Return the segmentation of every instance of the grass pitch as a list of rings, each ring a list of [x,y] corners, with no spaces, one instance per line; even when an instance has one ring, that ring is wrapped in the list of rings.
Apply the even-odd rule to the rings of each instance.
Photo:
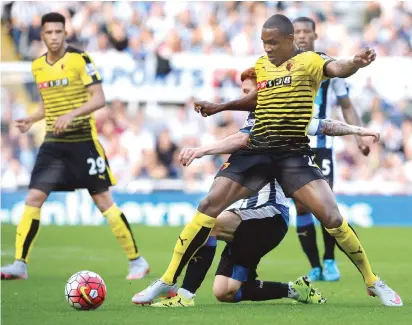
[[[159,309],[134,306],[130,300],[132,296],[162,274],[170,260],[174,243],[181,229],[172,227],[153,228],[133,225],[133,229],[141,252],[151,265],[151,274],[142,280],[126,281],[127,261],[108,227],[63,227],[49,226],[41,228],[39,238],[33,250],[29,271],[29,281],[1,281],[1,319],[3,325],[61,325],[86,324],[91,325],[122,324],[154,324],[158,325],[169,324],[225,324],[312,324],[316,325],[381,324],[394,324],[401,325],[412,324],[412,284],[410,277],[412,272],[411,243],[412,228],[387,228],[357,229],[374,268],[402,297],[405,306],[401,308],[388,308],[381,305],[377,298],[367,297],[362,279],[353,265],[340,251],[336,253],[342,275],[341,281],[334,283],[319,282],[315,285],[322,291],[328,300],[326,305],[294,305],[287,299],[272,302],[228,304],[217,303],[212,294],[212,283],[218,259],[214,263],[202,287],[198,292],[194,308]],[[309,266],[299,245],[295,230],[291,228],[285,240],[278,249],[264,258],[259,269],[260,279],[279,281],[293,280],[307,272]],[[101,275],[107,284],[108,292],[107,300],[102,307],[95,311],[86,312],[73,310],[64,300],[65,281],[74,273],[86,269],[94,271]],[[2,265],[13,261],[15,227],[2,224],[1,235]],[[223,246],[222,242],[219,246],[219,255]]]

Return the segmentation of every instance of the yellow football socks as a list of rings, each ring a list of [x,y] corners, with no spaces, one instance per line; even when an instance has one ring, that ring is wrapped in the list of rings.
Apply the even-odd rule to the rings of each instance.
[[[140,256],[129,224],[125,216],[116,204],[113,204],[109,209],[103,212],[103,216],[107,219],[110,226],[119,244],[123,248],[126,253],[129,260],[134,260]]]
[[[15,248],[15,260],[21,260],[27,263],[29,258],[30,253],[33,247],[33,245],[38,233],[40,224],[40,209],[38,208],[25,205],[23,215],[18,225],[16,233]]]
[[[378,277],[373,273],[365,251],[355,233],[344,218],[342,224],[339,228],[326,229],[336,240],[339,246],[345,253],[358,269],[362,275],[367,286],[372,286],[374,282],[378,280]]]
[[[208,238],[211,231],[215,224],[216,219],[208,216],[198,211],[197,211],[191,222],[187,224],[181,233],[176,243],[173,256],[168,268],[162,277],[162,281],[170,285],[174,284],[185,266],[200,247],[204,245]]]

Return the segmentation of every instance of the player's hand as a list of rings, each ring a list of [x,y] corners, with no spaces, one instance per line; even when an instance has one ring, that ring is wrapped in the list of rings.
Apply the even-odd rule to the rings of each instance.
[[[199,101],[194,103],[194,108],[197,113],[201,113],[203,117],[206,117],[218,113],[218,106],[217,104],[205,101]]]
[[[367,66],[373,62],[376,58],[376,54],[375,50],[367,48],[366,48],[364,49],[363,49],[354,56],[353,60],[353,64],[358,68],[362,68]]]
[[[30,129],[33,124],[33,122],[31,118],[29,117],[25,117],[27,118],[23,118],[15,120],[15,126],[19,129],[21,133],[25,133]]]
[[[374,131],[369,129],[363,128],[362,127],[358,137],[357,138],[357,144],[359,149],[362,153],[364,156],[368,156],[370,152],[370,147],[366,144],[364,142],[362,138],[360,137],[366,137],[370,136],[373,137],[373,143],[375,143],[379,141],[380,139],[380,133]]]
[[[180,163],[184,166],[189,166],[192,162],[194,159],[203,157],[205,155],[204,154],[200,148],[183,148],[180,153],[178,158]]]
[[[57,135],[64,133],[72,121],[74,117],[71,113],[69,113],[58,117],[53,126],[53,132],[56,136]]]

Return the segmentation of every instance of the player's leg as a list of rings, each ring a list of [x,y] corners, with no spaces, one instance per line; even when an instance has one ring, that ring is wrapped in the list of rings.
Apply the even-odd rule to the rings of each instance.
[[[215,239],[226,240],[229,242],[233,241],[234,234],[241,221],[241,217],[229,210],[223,212],[217,217],[215,226],[212,231],[205,245],[198,250],[189,262],[185,274],[181,288],[178,289],[176,297],[162,300],[152,305],[154,307],[162,307],[166,305],[169,307],[189,307],[194,306],[194,299],[196,292],[201,285],[213,261],[215,255],[217,243]]]
[[[195,253],[206,241],[211,231],[215,224],[216,217],[226,208],[234,202],[243,198],[250,196],[253,192],[240,184],[226,177],[217,177],[207,197],[200,202],[196,213],[193,219],[184,229],[180,235],[176,244],[172,260],[167,270],[162,277],[163,282],[170,284],[175,283],[183,268]]]
[[[196,292],[202,283],[211,265],[215,255],[217,243],[217,239],[232,242],[235,231],[241,222],[241,218],[236,214],[230,211],[224,211],[217,217],[215,225],[205,245],[198,250],[189,262],[186,271],[181,288],[179,289],[178,294],[182,293],[186,298],[193,298]]]
[[[40,225],[40,210],[44,202],[46,201],[48,194],[36,189],[30,189],[27,197],[22,216],[17,227],[15,243],[15,261],[14,263],[1,268],[1,279],[25,279],[28,277],[27,266],[31,252],[38,234]]]
[[[28,194],[22,217],[19,223],[16,232],[15,251],[15,263],[1,268],[1,279],[27,278],[27,265],[32,248],[37,237],[40,225],[40,209],[51,191],[69,186],[66,182],[65,176],[67,173],[63,157],[64,147],[60,144],[49,142],[44,142],[40,148],[32,171]]]
[[[340,273],[335,260],[334,252],[336,244],[336,241],[334,237],[330,235],[328,231],[322,226],[322,231],[324,244],[323,267],[322,274],[323,280],[328,281],[336,281],[340,279]],[[318,148],[314,149],[315,157],[315,162],[320,168],[331,189],[333,190],[334,180],[334,154],[332,150],[327,148]]]
[[[117,205],[113,201],[109,188],[116,184],[116,180],[112,173],[103,148],[98,141],[96,139],[89,141],[85,141],[72,144],[73,149],[71,153],[72,165],[71,163],[72,172],[76,177],[76,188],[87,188],[94,202],[103,215],[107,220],[109,225],[119,244],[125,252],[129,261],[129,273],[126,279],[139,279],[145,276],[149,271],[149,266],[145,259],[141,257],[136,245],[134,237],[126,217]]]
[[[303,204],[296,200],[295,202],[297,214],[296,220],[297,232],[300,243],[302,248],[308,259],[310,263],[312,268],[307,276],[313,281],[317,281],[322,280],[322,269],[320,261],[318,248],[316,238],[316,230],[314,221],[312,213],[306,208]]]
[[[232,180],[225,177],[217,177],[207,197],[202,200],[192,221],[187,224],[179,236],[174,249],[174,254],[167,270],[161,279],[156,281],[150,286],[144,290],[136,294],[131,300],[136,304],[149,304],[157,297],[168,294],[168,292],[174,288],[174,284],[184,267],[201,246],[203,246],[207,240],[211,231],[214,226],[217,215],[234,202],[240,199],[250,196],[252,193],[249,189]]]
[[[125,252],[129,261],[129,273],[127,277],[128,280],[135,279],[141,279],[150,271],[148,263],[140,253],[137,248],[133,233],[125,215],[113,201],[112,196],[109,190],[106,190],[101,193],[96,193],[91,195],[96,205],[107,220],[109,225],[119,244]]]
[[[336,239],[337,243],[340,248],[356,266],[363,277],[369,292],[373,295],[377,295],[386,306],[402,306],[402,302],[399,295],[378,278],[373,272],[365,251],[356,234],[346,221],[340,214],[334,195],[326,181],[318,179],[310,182],[299,189],[293,194],[294,198],[299,200],[312,212],[331,235]]]
[[[229,160],[219,172],[211,188],[207,197],[201,201],[196,212],[194,217],[190,223],[185,226],[178,239],[174,249],[174,253],[168,268],[160,280],[155,281],[152,285],[135,295],[132,299],[133,303],[140,304],[150,303],[157,297],[168,292],[174,285],[183,268],[200,247],[204,245],[211,231],[215,224],[216,217],[224,210],[234,202],[247,197],[260,189],[269,182],[271,175],[268,175],[268,171],[271,161],[266,155],[251,155],[247,153],[237,152],[230,157]]]
[[[222,254],[221,260],[217,271],[213,289],[216,298],[221,302],[262,301],[285,298],[290,298],[309,303],[317,301],[325,302],[320,293],[313,289],[308,280],[301,278],[294,283],[291,282],[287,283],[256,280],[257,276],[256,270],[260,259],[270,251],[280,244],[286,234],[288,226],[284,219],[280,214],[275,216],[261,219],[243,220],[235,232],[234,240],[232,244],[228,244]]]

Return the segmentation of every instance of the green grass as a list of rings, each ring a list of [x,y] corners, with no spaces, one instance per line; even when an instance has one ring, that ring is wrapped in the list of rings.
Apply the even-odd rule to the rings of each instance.
[[[212,293],[213,274],[216,268],[217,258],[196,298],[196,307],[183,309],[159,309],[134,306],[130,301],[132,296],[162,274],[170,259],[179,228],[153,228],[141,226],[133,226],[140,249],[151,265],[152,273],[143,280],[130,282],[125,280],[127,264],[124,254],[117,245],[108,227],[62,227],[48,226],[41,229],[39,238],[34,249],[29,269],[29,281],[2,281],[1,304],[2,311],[1,316],[3,325],[94,324],[102,325],[111,324],[222,324],[304,324],[375,324],[411,324],[412,314],[412,283],[410,279],[412,264],[410,255],[411,247],[411,228],[389,228],[357,229],[376,271],[403,297],[405,308],[388,308],[380,305],[379,300],[367,296],[360,276],[353,265],[339,251],[337,256],[343,277],[339,283],[316,283],[328,300],[327,304],[319,306],[305,305],[293,305],[286,299],[273,302],[257,303],[224,304],[216,302]],[[85,268],[101,274],[107,284],[108,292],[107,300],[100,309],[90,312],[77,311],[68,306],[64,298],[65,281],[74,273]],[[291,229],[286,239],[276,251],[265,257],[260,266],[259,273],[261,279],[284,281],[293,280],[308,271],[308,264],[300,250],[295,229]],[[2,225],[2,264],[13,261],[15,227],[8,225]]]

